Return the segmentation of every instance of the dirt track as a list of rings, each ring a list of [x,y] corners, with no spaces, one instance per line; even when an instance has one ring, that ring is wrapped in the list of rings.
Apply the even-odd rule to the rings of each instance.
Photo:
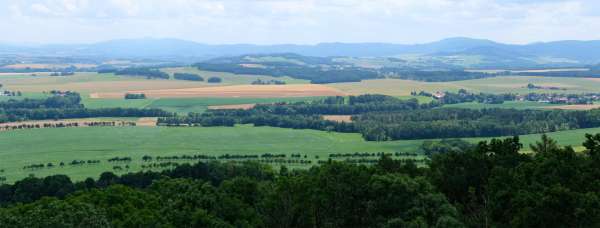
[[[241,85],[227,86],[205,87],[193,88],[175,89],[143,90],[127,91],[131,93],[143,93],[150,98],[167,98],[190,97],[244,97],[257,98],[280,97],[298,97],[321,96],[343,96],[347,94],[334,88],[323,85],[313,84],[294,84],[292,85]],[[122,98],[125,93],[97,93],[90,96],[93,98]]]

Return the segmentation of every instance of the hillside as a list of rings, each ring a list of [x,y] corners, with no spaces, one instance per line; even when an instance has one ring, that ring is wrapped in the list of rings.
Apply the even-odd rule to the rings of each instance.
[[[176,39],[126,39],[87,44],[44,45],[34,46],[0,45],[0,55],[8,55],[12,54],[48,56],[86,56],[112,58],[151,58],[184,57],[200,59],[207,59],[217,57],[251,54],[294,53],[302,55],[322,57],[333,56],[364,57],[403,56],[417,57],[422,61],[440,61],[456,65],[483,66],[489,67],[498,66],[542,66],[546,65],[565,66],[600,63],[600,41],[561,41],[520,45],[499,43],[489,40],[465,38],[460,37],[445,39],[434,42],[419,44],[363,43],[321,43],[314,45],[301,45],[289,44],[267,45],[241,44],[211,45]],[[466,61],[475,59],[478,61]]]

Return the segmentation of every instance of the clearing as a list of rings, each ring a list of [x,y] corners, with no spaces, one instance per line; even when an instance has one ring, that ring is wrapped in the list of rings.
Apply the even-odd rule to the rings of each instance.
[[[351,117],[353,116],[349,115],[322,115],[323,119],[332,121],[341,122],[348,122],[346,123],[352,122]]]

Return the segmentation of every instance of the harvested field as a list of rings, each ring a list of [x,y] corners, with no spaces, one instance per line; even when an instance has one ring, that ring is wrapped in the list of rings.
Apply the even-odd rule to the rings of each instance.
[[[242,109],[246,110],[251,109],[257,104],[236,104],[232,105],[224,105],[208,106],[208,109],[214,110],[223,109]]]
[[[146,118],[141,118],[136,122],[136,126],[153,127],[157,125],[158,118],[154,117],[144,117]]]
[[[332,121],[341,122],[352,122],[351,117],[353,116],[349,115],[323,115],[323,119]]]
[[[544,107],[547,109],[553,109],[570,110],[588,110],[600,108],[600,105],[594,104],[592,105],[568,105],[554,106]]]
[[[243,85],[225,86],[205,87],[195,88],[173,89],[147,90],[143,90],[127,91],[130,93],[143,93],[150,98],[172,98],[195,97],[240,97],[257,98],[280,97],[300,97],[323,96],[344,96],[347,94],[335,88],[322,85],[312,84],[295,84],[291,85]],[[93,95],[94,98],[122,98],[125,93],[98,93]]]

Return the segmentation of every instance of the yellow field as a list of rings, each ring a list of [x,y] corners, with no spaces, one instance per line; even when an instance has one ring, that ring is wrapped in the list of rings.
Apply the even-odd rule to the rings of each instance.
[[[281,97],[300,97],[323,96],[345,96],[346,94],[336,89],[327,86],[315,84],[296,84],[294,85],[244,85],[220,86],[176,89],[144,90],[129,90],[128,93],[142,93],[151,98],[174,98],[197,97],[235,97],[258,98]],[[94,93],[90,94],[90,98],[122,98],[125,93],[115,92],[109,93]]]

